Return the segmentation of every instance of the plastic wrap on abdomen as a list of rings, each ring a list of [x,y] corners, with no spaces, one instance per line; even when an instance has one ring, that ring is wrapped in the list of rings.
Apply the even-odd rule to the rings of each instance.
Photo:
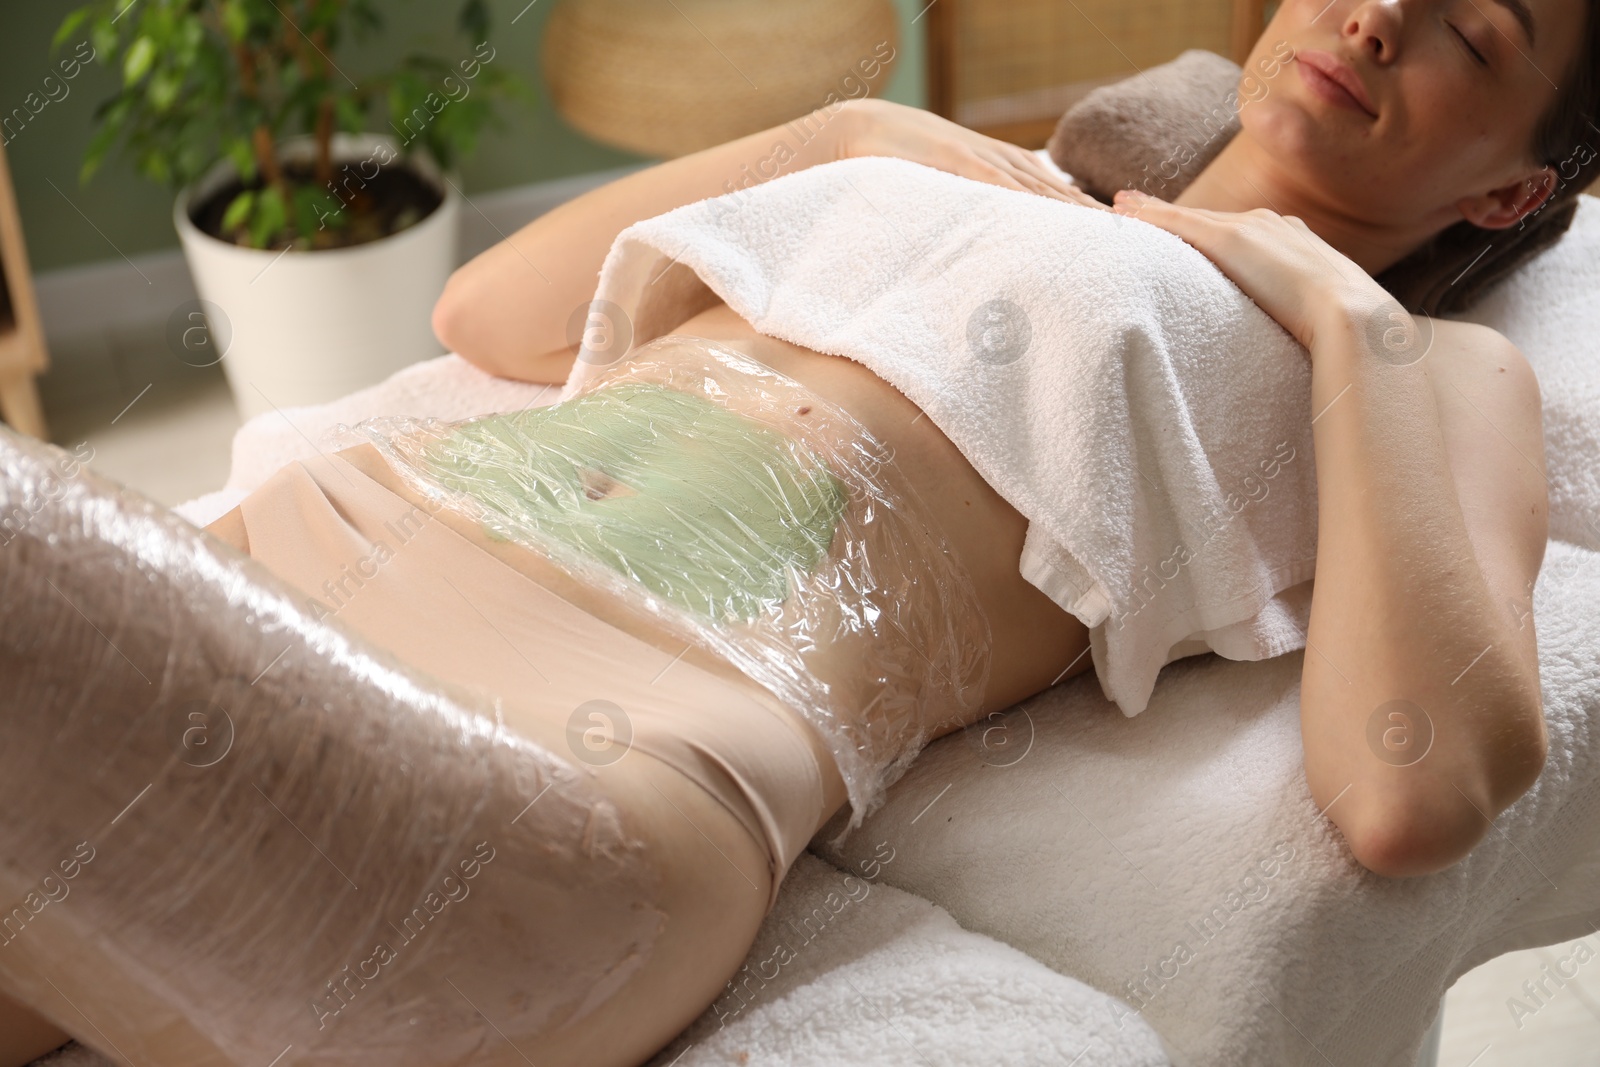
[[[575,578],[617,597],[683,638],[730,662],[805,718],[827,741],[850,793],[855,827],[942,724],[970,721],[981,705],[990,667],[990,633],[969,575],[945,544],[928,511],[885,447],[848,413],[794,381],[713,340],[671,334],[642,346],[558,405],[452,423],[406,419],[369,419],[355,431],[375,444],[415,490],[482,523],[493,534],[539,550]]]

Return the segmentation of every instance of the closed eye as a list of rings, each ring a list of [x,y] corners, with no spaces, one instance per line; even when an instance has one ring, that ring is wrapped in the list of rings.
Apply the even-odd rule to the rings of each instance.
[[[1460,39],[1463,44],[1472,55],[1477,63],[1482,66],[1488,66],[1488,61],[1472,44],[1470,40],[1453,24],[1447,23],[1452,31]]]

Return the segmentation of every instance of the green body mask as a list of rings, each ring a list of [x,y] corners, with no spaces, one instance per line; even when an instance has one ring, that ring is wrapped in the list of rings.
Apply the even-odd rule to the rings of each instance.
[[[799,443],[696,395],[646,383],[618,383],[548,407],[470,420],[425,448],[420,468],[444,486],[471,496],[488,509],[497,534],[551,539],[600,561],[689,612],[718,621],[749,620],[787,598],[791,567],[809,573],[826,553],[847,500],[844,485]]]

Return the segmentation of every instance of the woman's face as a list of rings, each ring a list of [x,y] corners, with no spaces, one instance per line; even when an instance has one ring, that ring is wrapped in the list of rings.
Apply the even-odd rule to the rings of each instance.
[[[1544,164],[1531,156],[1532,127],[1557,98],[1557,86],[1580,48],[1586,0],[1284,0],[1253,52],[1245,71],[1277,71],[1241,112],[1242,127],[1273,158],[1289,161],[1298,182],[1333,208],[1370,223],[1415,225],[1422,218],[1442,228],[1464,217],[1490,228],[1515,222],[1513,204],[1527,202],[1529,189],[1491,199],[1481,196],[1536,174]],[[1363,107],[1332,86],[1340,64],[1360,82]],[[1295,60],[1279,65],[1272,59],[1293,49]],[[1517,13],[1519,9],[1532,21],[1532,39]],[[1316,72],[1318,67],[1336,70],[1332,80]]]

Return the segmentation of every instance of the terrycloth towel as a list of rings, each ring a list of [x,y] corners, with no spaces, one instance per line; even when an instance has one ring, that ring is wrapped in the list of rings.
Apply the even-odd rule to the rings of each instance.
[[[847,1063],[867,1067],[1072,1064],[1076,1067],[1167,1067],[1171,1062],[1155,1032],[1141,1020],[1118,1025],[1132,1010],[1126,1003],[1054,971],[1025,954],[959,927],[944,910],[880,881],[897,860],[892,843],[880,840],[870,859],[845,871],[804,853],[789,872],[775,910],[764,921],[746,961],[706,1012],[649,1062],[649,1067],[743,1067],[748,1064],[824,1067]]]
[[[1298,690],[1304,652],[1256,664],[1197,657],[1165,672],[1148,711],[1131,721],[1118,717],[1086,678],[1075,678],[976,726],[933,742],[840,850],[828,846],[838,822],[821,828],[810,847],[843,866],[869,859],[877,841],[891,841],[899,854],[883,879],[945,907],[963,927],[1023,947],[1038,959],[1122,999],[1121,1025],[1153,1024],[1179,1067],[1263,1065],[1410,1067],[1445,990],[1464,972],[1506,951],[1574,941],[1600,928],[1600,570],[1600,553],[1552,540],[1533,602],[1551,754],[1539,781],[1504,813],[1468,859],[1438,874],[1416,879],[1383,879],[1361,868],[1310,795],[1303,769]],[[1530,968],[1535,994],[1508,983],[1497,1006],[1499,1032],[1515,1032],[1553,996],[1573,996]]]
[[[652,286],[670,265],[682,263],[760,332],[863,363],[918,404],[990,484],[1029,520],[1021,574],[1090,628],[1094,668],[1105,694],[1130,716],[1144,709],[1162,665],[1208,648],[1230,659],[1258,660],[1305,646],[1310,586],[1316,557],[1316,502],[1311,430],[1309,362],[1305,350],[1201,253],[1174,235],[1144,221],[974,181],[903,160],[870,156],[817,166],[636,223],[620,232],[602,268],[595,305],[613,304],[632,320],[635,346],[650,339],[646,318],[669,327],[682,320],[644,303],[659,296]],[[593,377],[601,356],[585,348],[563,396]]]
[[[1170,62],[1146,68],[1139,74],[1093,90],[1061,116],[1043,153],[1057,168],[1071,173],[1079,187],[1107,203],[1119,188],[1133,187],[1170,201],[1213,161],[1240,128],[1238,87],[1243,72],[1240,66],[1224,56],[1202,49],[1188,49]],[[1264,82],[1257,78],[1246,92],[1257,92]]]
[[[455,421],[497,412],[512,411],[555,402],[560,390],[555,386],[534,384],[490,376],[453,353],[405,367],[378,384],[323,404],[278,409],[251,418],[237,431],[232,443],[230,474],[224,487],[173,508],[186,520],[203,527],[228,512],[288,462],[314,459],[318,454],[337,447],[338,431],[366,419],[387,416],[407,416]]]

